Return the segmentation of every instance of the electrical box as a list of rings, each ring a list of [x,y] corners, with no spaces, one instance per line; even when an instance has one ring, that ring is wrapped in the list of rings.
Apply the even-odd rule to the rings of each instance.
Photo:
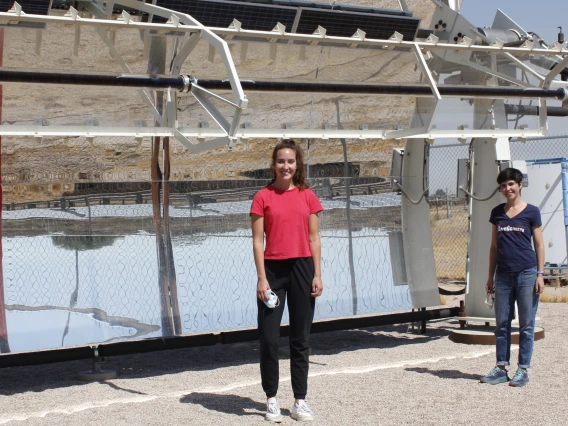
[[[545,160],[526,161],[526,172],[530,185],[522,189],[521,196],[525,201],[538,207],[541,213],[543,237],[545,249],[545,263],[564,265],[568,263],[567,254],[568,246],[568,179],[566,170],[568,162],[567,158]]]
[[[459,199],[465,199],[467,195],[461,188],[468,190],[469,181],[468,176],[469,178],[469,168],[468,164],[469,160],[467,159],[458,159],[457,185],[456,190],[456,197]]]
[[[525,188],[529,186],[529,181],[527,163],[527,162],[522,160],[516,161],[518,160],[510,162],[512,163],[511,167],[515,168],[522,172],[523,176],[523,187]],[[545,160],[543,161],[547,161],[549,160]]]
[[[407,276],[403,245],[403,239],[402,230],[397,230],[388,233],[389,244],[389,248],[391,263],[393,281],[393,285],[396,286],[408,285],[408,280]]]
[[[393,148],[391,166],[391,189],[394,191],[400,191],[398,185],[402,185],[402,169],[404,152],[404,148]]]

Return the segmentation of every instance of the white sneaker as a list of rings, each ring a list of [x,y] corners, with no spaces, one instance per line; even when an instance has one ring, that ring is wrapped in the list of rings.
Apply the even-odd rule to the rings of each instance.
[[[298,400],[300,401],[294,404],[291,411],[291,418],[297,421],[313,421],[314,417],[313,413],[304,400]]]
[[[278,423],[282,422],[282,417],[279,403],[277,398],[269,398],[267,401],[267,408],[265,418],[264,420]]]

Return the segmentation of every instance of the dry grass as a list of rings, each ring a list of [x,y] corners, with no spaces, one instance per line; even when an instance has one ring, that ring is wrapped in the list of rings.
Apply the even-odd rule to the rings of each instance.
[[[540,297],[540,302],[547,303],[563,303],[568,302],[568,288],[566,287],[560,288],[546,287],[544,293]]]
[[[450,218],[446,218],[446,214],[445,209],[440,211],[439,216],[442,219],[436,220],[436,213],[435,208],[431,213],[432,219],[432,231],[433,247],[436,265],[437,276],[439,280],[444,280],[448,279],[457,280],[463,280],[465,276],[467,251],[468,212],[462,208],[454,207]]]

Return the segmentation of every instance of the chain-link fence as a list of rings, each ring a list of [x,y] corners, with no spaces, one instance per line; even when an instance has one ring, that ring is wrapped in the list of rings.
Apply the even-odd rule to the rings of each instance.
[[[267,163],[275,142],[252,142],[218,150],[205,155],[190,155],[175,142],[157,150],[152,141],[132,141],[125,138],[108,138],[100,150],[92,149],[82,162],[79,151],[70,150],[65,162],[76,165],[66,168],[63,159],[43,165],[41,155],[50,151],[27,146],[27,159],[22,154],[30,141],[16,141],[3,156],[3,213],[4,289],[12,352],[123,339],[204,332],[256,326],[256,274],[253,261],[249,212],[252,196],[268,182]],[[344,143],[337,141],[302,141],[311,185],[326,209],[320,216],[324,294],[317,301],[315,319],[323,319],[410,309],[412,305],[407,286],[394,281],[390,235],[401,231],[400,194],[391,191],[389,175],[392,144],[384,141]],[[171,158],[169,180],[165,180],[164,158]],[[50,338],[33,338],[41,332]],[[82,145],[76,138],[67,143]]]
[[[429,201],[431,209],[432,234],[438,281],[465,281],[468,232],[468,213],[466,200],[456,198],[457,190],[457,159],[468,159],[468,144],[453,143],[435,144],[430,149],[430,189]],[[566,157],[568,150],[568,137],[564,136],[559,137],[533,138],[524,142],[512,140],[510,144],[511,156],[512,161],[546,159]]]

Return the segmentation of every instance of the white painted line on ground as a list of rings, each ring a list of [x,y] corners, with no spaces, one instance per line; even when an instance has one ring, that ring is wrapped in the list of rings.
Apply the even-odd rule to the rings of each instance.
[[[260,379],[251,381],[239,382],[224,386],[218,387],[211,386],[196,390],[179,391],[170,393],[120,398],[80,404],[72,407],[58,408],[53,408],[49,410],[28,413],[0,415],[0,424],[5,424],[12,421],[24,421],[34,418],[42,418],[52,414],[65,414],[69,415],[83,411],[106,407],[116,404],[134,404],[143,403],[160,399],[183,397],[193,393],[222,393],[241,388],[260,385]],[[365,374],[371,372],[380,370],[400,368],[413,365],[437,363],[445,360],[462,359],[470,359],[493,354],[495,351],[493,346],[491,349],[476,352],[421,359],[408,360],[392,363],[373,365],[355,368],[345,368],[327,371],[315,372],[310,373],[308,377],[313,377],[344,374]],[[291,380],[289,376],[280,378],[280,382]],[[512,350],[517,349],[519,346],[512,346]]]
[[[372,366],[368,366],[361,368],[350,368],[335,370],[318,372],[309,374],[309,377],[314,377],[327,375],[348,374],[363,374],[379,370],[395,368],[424,364],[435,363],[446,360],[451,360],[459,358],[470,359],[492,354],[496,351],[493,349],[469,354],[451,355],[447,356],[414,360],[409,360],[386,364]]]

